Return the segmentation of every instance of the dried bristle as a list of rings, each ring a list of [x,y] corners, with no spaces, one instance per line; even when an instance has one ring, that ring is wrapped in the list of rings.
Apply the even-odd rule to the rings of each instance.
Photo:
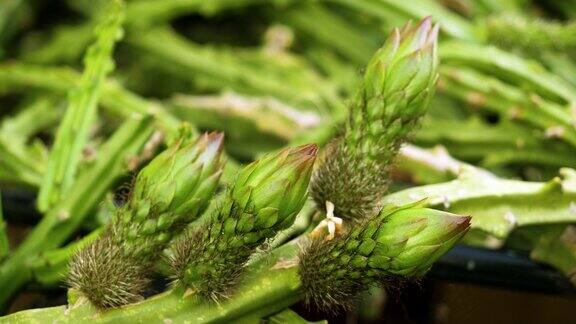
[[[97,307],[103,309],[117,307],[143,300],[142,294],[148,283],[145,275],[147,267],[127,254],[122,247],[115,244],[109,237],[105,235],[87,247],[77,252],[71,262],[68,283],[70,287],[80,292]]]
[[[370,282],[364,278],[351,278],[350,273],[351,269],[344,268],[340,268],[331,256],[337,245],[335,240],[326,242],[322,239],[313,239],[304,245],[299,256],[299,274],[301,279],[306,305],[311,308],[324,310],[329,313],[336,313],[353,308],[361,293],[366,290],[370,286]]]
[[[218,247],[223,245],[222,239],[226,238],[218,235],[216,240],[210,240],[208,234],[211,230],[210,224],[206,224],[194,230],[185,234],[173,247],[173,255],[170,260],[174,281],[190,288],[197,294],[203,298],[216,302],[223,298],[229,298],[237,285],[244,271],[244,265],[250,255],[250,251],[242,247],[231,253],[231,251],[223,251],[214,256],[214,251],[218,251]],[[190,271],[194,271],[201,276],[195,280],[190,280]]]
[[[379,209],[382,195],[386,192],[389,180],[388,176],[390,165],[367,159],[362,155],[341,153],[346,151],[342,139],[338,139],[331,143],[326,152],[325,158],[321,161],[321,166],[313,175],[310,186],[310,192],[319,209],[323,209],[327,200],[335,204],[335,215],[348,221],[360,220],[374,215]]]

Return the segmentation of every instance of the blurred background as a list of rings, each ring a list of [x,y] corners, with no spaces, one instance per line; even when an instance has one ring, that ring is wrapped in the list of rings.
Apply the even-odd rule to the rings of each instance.
[[[89,145],[83,152],[85,166],[94,159],[98,148],[121,123],[135,113],[154,113],[163,132],[181,120],[188,121],[199,130],[223,130],[226,134],[226,152],[235,164],[251,161],[260,154],[291,144],[310,140],[324,145],[337,131],[346,114],[346,102],[353,94],[366,62],[394,28],[430,15],[443,27],[440,39],[441,72],[436,96],[409,149],[402,151],[394,176],[393,192],[418,186],[439,184],[458,179],[458,173],[450,165],[465,166],[492,173],[497,179],[482,193],[447,203],[437,196],[434,206],[480,217],[461,245],[445,256],[422,281],[403,283],[387,292],[376,290],[353,312],[335,316],[296,305],[294,309],[309,321],[327,319],[335,323],[574,323],[576,252],[576,184],[573,168],[576,164],[576,28],[576,0],[531,1],[527,0],[332,0],[316,1],[294,0],[127,0],[124,33],[114,53],[115,68],[102,90],[98,116]],[[106,14],[102,1],[78,0],[0,0],[0,190],[10,246],[15,247],[42,216],[36,209],[35,197],[46,167],[48,152],[67,104],[67,91],[80,81],[86,49],[94,39],[94,27]],[[7,312],[66,303],[64,284],[52,267],[35,269],[35,279],[16,298]],[[114,198],[113,189],[70,243],[106,222]],[[114,183],[121,189],[129,174]]]

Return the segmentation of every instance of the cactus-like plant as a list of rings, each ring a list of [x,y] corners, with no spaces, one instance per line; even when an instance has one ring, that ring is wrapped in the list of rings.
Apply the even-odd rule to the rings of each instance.
[[[313,177],[311,193],[319,209],[323,209],[327,201],[333,202],[336,216],[349,220],[372,216],[379,211],[381,198],[386,191],[389,179],[389,172],[394,158],[400,146],[407,138],[425,112],[434,93],[437,77],[437,42],[438,26],[433,26],[431,18],[426,18],[416,27],[410,23],[401,29],[394,29],[383,47],[379,49],[368,64],[362,83],[349,107],[349,118],[343,134],[331,143]]]
[[[42,8],[23,1],[0,6],[15,21],[0,22],[0,53],[13,61],[0,65],[1,102],[13,106],[0,122],[0,181],[38,187],[38,207],[45,215],[19,246],[8,245],[0,218],[0,308],[7,308],[11,298],[29,281],[53,285],[69,277],[68,305],[21,312],[1,318],[0,322],[177,322],[212,323],[280,320],[287,307],[302,299],[322,312],[350,308],[368,287],[419,278],[473,226],[476,235],[466,237],[475,244],[506,244],[510,233],[520,229],[533,248],[530,257],[554,265],[573,278],[576,251],[570,241],[574,231],[575,171],[564,169],[548,183],[505,179],[452,158],[447,154],[525,179],[541,179],[574,162],[570,149],[576,147],[573,104],[576,100],[576,65],[569,59],[576,41],[573,33],[576,11],[558,1],[540,10],[540,18],[525,10],[513,10],[515,16],[494,16],[500,9],[520,6],[515,2],[460,6],[426,0],[373,6],[370,0],[339,1],[339,10],[321,3],[306,3],[266,18],[266,23],[283,23],[298,36],[298,51],[289,51],[286,28],[273,28],[263,48],[235,47],[209,31],[197,44],[180,34],[189,22],[176,29],[166,28],[177,15],[209,15],[250,5],[251,1],[212,0],[203,5],[182,5],[181,1],[139,1],[107,0],[93,6],[69,5],[90,17],[84,24],[62,26],[57,15],[41,25],[56,27],[34,43],[17,22]],[[379,38],[379,19],[418,19],[432,13],[444,33],[440,50],[443,66],[438,69],[437,30],[430,17],[394,30],[357,79],[356,67],[366,62]],[[152,156],[164,140],[170,147],[150,162],[117,197],[117,207],[97,206],[125,172]],[[199,129],[217,129],[230,135],[227,148],[232,160],[222,172],[222,136],[214,134],[178,141],[178,126],[187,119]],[[427,151],[407,144],[434,93],[438,72],[440,96],[418,142],[447,147]],[[153,298],[142,298],[153,270],[176,281]],[[396,155],[400,155],[398,175],[416,186],[386,194]],[[52,65],[59,62],[76,67],[96,25],[94,43],[87,52],[83,73]],[[279,151],[286,142],[328,144],[315,163],[316,147],[311,145]],[[123,28],[128,32],[122,41],[122,62],[133,59],[132,64],[111,65]],[[221,176],[230,187],[215,199],[209,213],[202,213],[211,201]],[[274,150],[238,172],[234,159],[248,160]],[[89,216],[113,213],[108,226],[93,227],[106,218]],[[173,92],[182,90],[210,95],[183,97]],[[94,230],[77,241],[70,240],[86,227]],[[303,206],[309,181],[313,204]],[[347,120],[341,102],[350,93]],[[170,255],[171,267],[167,267],[163,255]],[[264,12],[273,14],[275,6],[270,4]],[[358,11],[370,21],[356,19]],[[63,111],[63,121],[52,130]],[[483,111],[468,112],[469,105]],[[256,39],[238,40],[246,45]],[[314,217],[326,212],[326,220]]]
[[[140,300],[148,279],[153,262],[167,246],[171,239],[178,235],[186,225],[197,218],[207,206],[216,189],[223,166],[221,154],[224,135],[217,133],[203,135],[195,141],[182,140],[156,157],[139,174],[135,182],[133,191],[125,205],[118,210],[109,226],[99,239],[77,253],[71,262],[68,280],[71,287],[86,297],[96,306],[102,308],[116,307]]]
[[[454,245],[467,231],[470,225],[470,217],[409,205],[401,207],[387,207],[371,218],[354,224],[338,237],[329,241],[319,237],[311,239],[300,254],[300,266],[299,271],[307,303],[314,305],[320,309],[335,310],[342,307],[349,308],[360,294],[371,286],[381,284],[391,277],[415,277],[422,276],[436,260]]]
[[[228,191],[216,211],[205,223],[194,230],[176,245],[172,263],[174,275],[178,281],[200,295],[216,300],[221,297],[227,297],[242,273],[242,267],[258,246],[281,230],[290,226],[307,198],[307,189],[317,150],[316,145],[311,144],[293,148],[287,148],[278,153],[267,155],[243,168],[238,175],[234,184]]]

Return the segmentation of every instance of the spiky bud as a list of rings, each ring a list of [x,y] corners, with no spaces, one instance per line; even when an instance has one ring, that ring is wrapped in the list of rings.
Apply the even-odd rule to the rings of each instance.
[[[308,185],[317,150],[317,146],[312,144],[294,148],[288,148],[276,154],[269,154],[245,167],[240,172],[234,184],[229,190],[216,211],[204,225],[196,229],[184,239],[177,243],[174,250],[173,265],[174,276],[183,284],[204,297],[215,299],[228,296],[240,276],[243,265],[258,246],[281,230],[290,226],[305,202]]]
[[[182,140],[171,148],[163,152],[152,161],[139,173],[136,179],[133,192],[128,203],[119,210],[112,229],[114,233],[112,237],[120,244],[124,245],[128,251],[133,251],[140,259],[147,258],[154,258],[166,245],[172,238],[179,234],[185,225],[197,219],[208,205],[217,187],[223,168],[223,163],[221,155],[223,145],[223,134],[219,133],[203,134],[195,141],[186,143]]]
[[[439,257],[449,250],[467,231],[470,225],[470,217],[414,206],[406,206],[398,208],[384,208],[378,214],[363,222],[355,223],[345,232],[333,240],[327,241],[317,237],[301,250],[299,271],[307,303],[315,305],[320,309],[329,309],[348,308],[361,292],[374,285],[382,284],[392,277],[417,277],[423,275]]]
[[[152,263],[167,246],[170,240],[178,234],[189,223],[198,218],[207,206],[216,189],[223,166],[221,155],[223,140],[223,134],[213,133],[203,135],[195,141],[189,142],[182,140],[156,157],[141,171],[136,179],[133,192],[129,195],[128,200],[116,213],[111,223],[99,239],[75,255],[71,262],[69,280],[70,286],[84,295],[96,306],[102,308],[115,307],[138,301],[148,280]]]
[[[342,136],[333,141],[327,149],[321,165],[315,173],[311,186],[311,193],[319,208],[323,209],[327,200],[334,204],[336,216],[349,220],[358,219],[371,216],[378,212],[380,199],[387,189],[390,167],[399,148],[416,126],[419,119],[425,112],[434,93],[437,76],[437,42],[438,26],[432,26],[431,18],[427,18],[414,28],[410,22],[402,30],[394,29],[384,45],[376,53],[368,64],[362,83],[349,107],[349,118]]]
[[[142,297],[141,293],[146,287],[149,281],[143,274],[147,269],[147,265],[139,262],[107,236],[103,236],[87,247],[78,251],[74,257],[68,276],[68,281],[72,289],[79,292],[99,308],[111,308],[140,301]]]

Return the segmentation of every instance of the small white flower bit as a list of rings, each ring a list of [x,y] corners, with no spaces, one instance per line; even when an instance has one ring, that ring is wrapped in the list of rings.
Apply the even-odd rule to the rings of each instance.
[[[335,238],[336,234],[338,234],[342,229],[343,220],[341,218],[334,216],[334,205],[331,201],[326,201],[326,218],[319,223],[316,227],[311,233],[311,236],[314,237],[321,235],[323,229],[325,228],[328,230],[328,234],[325,238],[326,241],[329,241]]]

